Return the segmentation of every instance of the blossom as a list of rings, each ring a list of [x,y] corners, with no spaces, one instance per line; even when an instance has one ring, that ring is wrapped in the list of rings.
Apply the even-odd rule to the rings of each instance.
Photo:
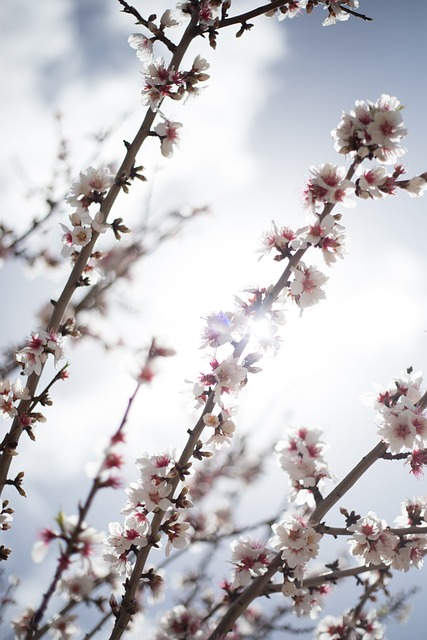
[[[252,577],[264,574],[271,559],[271,553],[265,547],[263,542],[246,537],[243,537],[232,542],[230,546],[232,551],[231,563],[234,565],[234,577],[232,585],[235,588],[247,586],[251,581]]]
[[[221,420],[215,428],[214,434],[208,439],[206,443],[207,445],[212,444],[214,445],[216,449],[220,449],[224,445],[230,446],[232,437],[236,428],[235,423],[231,420]],[[214,426],[212,425],[206,425],[209,426]]]
[[[191,534],[193,533],[193,529],[189,523],[176,520],[164,525],[163,526],[168,539],[164,555],[169,556],[170,552],[173,548],[182,549],[186,548],[189,542]],[[179,514],[173,514],[177,517]]]
[[[416,176],[408,181],[408,183],[403,187],[408,193],[412,197],[420,197],[427,188],[427,181],[421,176]]]
[[[20,614],[11,620],[11,625],[13,630],[15,634],[16,639],[22,640],[27,636],[28,632],[31,628],[31,624],[36,610],[32,607],[28,607]]]
[[[14,417],[18,412],[14,402],[22,400],[29,400],[30,398],[28,387],[22,387],[21,383],[19,379],[13,383],[9,379],[0,381],[0,410],[6,417]]]
[[[136,55],[139,60],[144,61],[151,57],[153,49],[153,42],[148,38],[144,35],[139,33],[133,33],[128,38],[128,42],[130,46],[136,50]]]
[[[332,133],[335,143],[335,147],[338,152],[344,154],[356,154],[361,158],[377,159],[380,163],[392,164],[406,152],[400,144],[401,139],[406,135],[407,131],[403,125],[401,112],[402,106],[395,97],[384,94],[375,103],[360,101],[356,102],[355,109],[348,114],[344,112],[338,126]]]
[[[273,525],[272,529],[275,535],[270,539],[269,543],[273,549],[281,552],[282,559],[292,568],[303,565],[311,559],[317,557],[319,546],[319,542],[323,535],[318,533],[300,517],[291,515],[286,515],[282,521]]]
[[[415,444],[423,446],[427,445],[427,417],[411,403],[409,399],[398,400],[396,405],[388,411],[384,411],[381,415],[381,421],[378,429],[378,433],[384,441],[388,443],[391,451],[394,453],[401,451],[403,447],[414,448]]]
[[[31,337],[27,342],[27,346],[18,351],[16,355],[16,359],[21,365],[25,374],[30,375],[33,371],[39,376],[49,354],[54,355],[55,364],[64,357],[62,341],[62,337],[54,333],[53,331],[47,332],[42,329],[37,332],[32,332]]]
[[[298,233],[286,226],[280,226],[273,220],[271,230],[264,232],[261,237],[261,247],[256,251],[261,254],[259,259],[260,259],[274,249],[278,252],[274,259],[279,260],[288,255],[290,251],[302,248],[303,242],[299,237]]]
[[[367,564],[371,564],[378,565],[382,563],[391,564],[394,556],[394,550],[399,540],[399,538],[390,532],[387,524],[384,520],[380,520],[371,510],[364,518],[360,518],[356,524],[350,526],[349,529],[352,533],[352,538],[349,542],[350,546],[350,551],[354,556],[359,557]]]
[[[63,578],[59,581],[57,589],[58,593],[62,594],[66,599],[70,599],[74,601],[80,601],[85,599],[90,596],[95,586],[94,580],[95,576],[90,574],[80,572]]]
[[[307,503],[311,506],[315,506],[311,488],[321,485],[323,480],[330,477],[328,466],[323,456],[325,445],[320,439],[321,431],[314,429],[301,428],[290,432],[286,441],[279,442],[275,448],[279,463],[283,470],[288,473],[291,487],[290,499],[300,504]]]
[[[90,242],[92,235],[92,231],[90,227],[84,227],[81,225],[77,225],[70,229],[65,225],[61,223],[61,226],[64,232],[62,237],[63,247],[61,254],[64,257],[70,256],[74,250],[74,246],[86,246]]]
[[[328,10],[328,18],[325,19],[322,24],[324,26],[329,26],[336,23],[338,21],[344,21],[349,20],[350,14],[343,9],[341,5],[344,5],[353,8],[357,8],[359,4],[358,0],[326,0],[324,8]]]
[[[75,615],[67,614],[56,614],[49,622],[49,633],[53,640],[70,640],[80,633],[80,629],[74,624],[77,618]]]
[[[247,319],[243,316],[232,312],[221,312],[209,314],[206,318],[206,325],[202,333],[203,342],[201,346],[203,348],[208,346],[216,348],[228,342],[232,343],[240,339],[245,332],[247,323]]]
[[[80,206],[85,210],[93,203],[101,203],[106,193],[113,183],[114,177],[106,166],[97,168],[89,167],[85,172],[80,172],[79,179],[72,184],[70,194],[67,198],[67,202],[73,206]]]
[[[312,176],[307,183],[304,193],[306,205],[313,209],[322,208],[325,203],[335,204],[339,203],[348,207],[354,207],[354,201],[349,197],[354,192],[355,184],[350,180],[345,178],[346,172],[345,167],[339,167],[330,163],[326,163],[318,167],[311,167],[310,170]]]
[[[324,606],[324,597],[329,593],[331,588],[330,585],[321,585],[321,587],[314,589],[307,589],[303,588],[297,589],[296,593],[292,594],[292,598],[294,605],[294,611],[297,616],[301,616],[308,615],[311,619],[315,619],[318,617]]]
[[[154,129],[154,130],[161,139],[161,152],[163,156],[168,158],[173,155],[174,144],[175,146],[179,140],[179,135],[178,131],[182,126],[182,124],[178,122],[174,122],[167,120],[158,124]]]
[[[321,271],[314,267],[306,267],[301,261],[298,267],[292,269],[294,279],[290,285],[290,294],[301,309],[314,305],[320,300],[325,298],[325,293],[322,286],[328,279]]]

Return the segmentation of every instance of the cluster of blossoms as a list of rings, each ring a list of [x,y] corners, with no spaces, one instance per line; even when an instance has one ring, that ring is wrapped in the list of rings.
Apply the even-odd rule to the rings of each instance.
[[[244,587],[251,583],[252,577],[262,575],[266,571],[272,556],[271,551],[268,550],[263,542],[244,537],[233,541],[231,545],[232,555],[231,562],[234,567],[234,576],[232,588]]]
[[[344,9],[348,8],[355,10],[359,5],[358,0],[325,0],[323,3],[328,13],[328,17],[322,22],[323,26],[329,26],[339,21],[345,21],[349,19],[350,13]],[[268,16],[277,16],[280,21],[286,18],[293,18],[301,14],[303,10],[310,14],[314,7],[318,3],[317,0],[291,0],[279,8],[273,9],[265,14]]]
[[[374,159],[385,164],[392,164],[406,152],[400,144],[403,137],[407,134],[407,130],[403,125],[402,111],[403,107],[395,97],[384,94],[376,102],[364,101],[357,101],[355,109],[348,114],[344,112],[337,128],[332,133],[335,140],[335,147],[338,153],[356,155],[361,159],[365,158]]]
[[[307,504],[314,508],[313,487],[321,488],[324,480],[331,477],[327,463],[324,458],[324,453],[326,446],[320,439],[320,430],[300,428],[290,433],[286,441],[279,442],[275,448],[280,466],[289,476],[291,490],[288,498],[297,504]]]
[[[145,102],[153,111],[157,111],[163,118],[163,122],[157,124],[154,128],[154,133],[160,138],[162,155],[168,158],[172,156],[174,147],[179,141],[179,130],[183,125],[178,122],[172,121],[164,116],[158,109],[165,98],[180,100],[187,96],[197,94],[199,90],[198,84],[207,80],[210,76],[205,72],[209,67],[208,62],[199,55],[195,58],[190,71],[180,71],[166,64],[163,58],[153,59],[153,44],[159,32],[163,33],[164,29],[178,25],[179,21],[175,19],[171,11],[167,10],[160,19],[159,29],[151,23],[151,30],[155,34],[153,38],[148,38],[142,34],[136,33],[131,35],[128,39],[130,46],[136,50],[136,55],[143,63],[144,86],[142,92]],[[205,7],[208,12],[212,12],[211,8]],[[206,13],[206,20],[210,19]],[[205,19],[201,16],[201,23]]]
[[[412,567],[420,568],[423,564],[423,559],[427,552],[427,540],[425,535],[410,534],[406,535],[398,535],[392,532],[386,522],[378,518],[375,513],[369,512],[364,518],[360,518],[355,524],[349,527],[353,538],[349,541],[351,554],[358,557],[367,565],[379,565],[383,563],[397,570],[407,571]],[[406,502],[402,507],[403,515],[396,520],[396,524],[410,527]],[[421,509],[416,500],[411,506],[412,510],[417,510],[420,514],[422,510],[426,511],[423,499]],[[418,524],[423,523],[421,516],[416,519]]]
[[[177,464],[172,454],[166,453],[160,455],[152,455],[146,454],[135,462],[140,470],[140,477],[138,481],[130,484],[126,491],[128,498],[127,502],[121,513],[125,514],[124,526],[115,521],[109,525],[110,536],[104,540],[104,557],[120,575],[125,574],[130,575],[132,567],[129,557],[129,553],[147,545],[151,530],[148,514],[160,510],[165,512],[170,510],[173,504],[169,496],[171,490],[170,481],[178,476]],[[179,521],[178,512],[172,512],[168,520],[163,523],[161,530],[166,534],[168,541],[165,554],[169,554],[171,547],[182,548],[186,546],[191,532],[190,523]],[[185,506],[190,506],[191,502],[187,501]]]
[[[374,407],[377,413],[378,433],[383,440],[387,442],[392,453],[397,453],[406,448],[412,450],[412,459],[408,460],[413,473],[417,475],[421,473],[423,464],[427,462],[424,450],[427,445],[427,417],[424,410],[417,404],[422,397],[421,389],[422,373],[414,373],[409,369],[391,382],[388,387],[380,390],[374,402]]]
[[[27,387],[22,387],[20,380],[13,382],[7,379],[7,380],[0,381],[0,410],[6,418],[14,417],[18,412],[15,403],[19,402],[22,400],[29,400],[30,398]]]
[[[71,228],[61,224],[64,233],[62,237],[63,247],[61,256],[70,256],[75,252],[76,248],[85,246],[91,241],[93,229],[99,233],[105,232],[110,225],[103,222],[100,210],[93,216],[89,210],[91,204],[100,205],[114,180],[113,176],[107,168],[97,168],[89,167],[85,173],[80,172],[79,180],[74,182],[67,201],[75,210],[69,217]]]
[[[15,358],[22,368],[24,373],[28,375],[35,373],[40,376],[43,367],[47,359],[49,354],[53,355],[55,364],[64,357],[63,344],[63,337],[52,331],[40,330],[36,332],[32,332],[31,337],[24,348],[18,351]]]
[[[319,543],[322,535],[317,532],[301,517],[287,514],[279,523],[274,524],[272,528],[275,535],[270,539],[269,543],[272,548],[281,553],[282,558],[290,568],[295,569],[302,570],[307,562],[317,556],[319,548]]]
[[[341,617],[336,617],[328,615],[317,625],[314,636],[315,640],[340,640],[345,638],[347,640],[384,640],[385,636],[385,628],[378,620],[378,615],[375,610],[371,610],[368,614],[361,613],[355,618],[353,611],[345,612]]]

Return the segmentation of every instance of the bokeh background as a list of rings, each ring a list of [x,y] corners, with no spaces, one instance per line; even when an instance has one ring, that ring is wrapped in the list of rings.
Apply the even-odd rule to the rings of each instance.
[[[157,140],[149,140],[138,157],[148,179],[120,198],[115,214],[132,228],[162,225],[170,211],[208,206],[211,212],[188,222],[176,237],[165,242],[133,268],[133,279],[118,286],[112,296],[108,314],[87,319],[110,343],[123,338],[126,347],[108,352],[97,342],[85,341],[69,350],[71,380],[53,390],[54,406],[47,411],[48,423],[37,428],[37,443],[23,440],[14,470],[26,469],[27,500],[12,495],[16,513],[13,529],[8,534],[15,549],[7,568],[25,579],[17,595],[21,604],[35,603],[51,572],[54,554],[40,566],[33,565],[29,555],[39,528],[50,525],[59,508],[74,514],[87,485],[85,466],[102,440],[115,430],[134,385],[132,376],[138,369],[137,351],[148,347],[153,334],[177,350],[151,386],[141,394],[129,420],[126,483],[137,477],[133,459],[145,450],[155,452],[184,442],[186,429],[194,422],[187,385],[208,363],[208,354],[200,351],[203,316],[232,307],[234,296],[247,286],[271,284],[280,275],[280,264],[267,259],[258,262],[259,237],[273,220],[296,227],[304,224],[302,193],[311,165],[345,162],[334,151],[330,132],[358,98],[375,100],[383,93],[394,95],[405,105],[404,118],[408,131],[404,161],[409,177],[426,171],[425,2],[366,0],[359,9],[375,21],[352,19],[325,29],[323,8],[292,20],[256,19],[252,31],[236,41],[234,26],[220,33],[216,52],[201,38],[194,43],[186,60],[200,53],[211,63],[210,78],[198,99],[162,105],[166,116],[184,123],[180,146],[169,161],[160,155]],[[422,371],[427,361],[426,200],[401,194],[379,201],[358,201],[356,209],[340,210],[350,239],[348,256],[328,271],[327,300],[303,313],[290,312],[280,355],[264,361],[264,369],[240,396],[239,430],[248,436],[255,453],[264,443],[280,439],[291,424],[323,428],[333,471],[340,479],[378,440],[372,412],[359,398],[409,366]],[[117,168],[123,155],[123,139],[131,140],[143,116],[140,66],[126,38],[138,29],[114,0],[46,0],[36,3],[25,0],[3,0],[1,17],[1,98],[0,219],[21,231],[46,210],[43,189],[64,166],[56,161],[59,139],[66,138],[69,184],[62,173],[54,183],[53,196],[59,198],[83,169],[106,162]],[[27,336],[39,323],[37,312],[60,292],[68,270],[67,263],[51,274],[7,260],[0,270],[2,343],[5,348]],[[425,481],[412,478],[402,463],[376,465],[345,499],[345,507],[364,513],[371,510],[391,522],[399,513],[401,499],[427,493]],[[391,621],[386,637],[396,640],[404,633],[413,640],[424,639],[425,572],[397,575],[391,589],[424,587],[413,599],[414,610],[404,629]],[[268,479],[247,498],[247,522],[253,513],[270,516],[285,497],[287,480],[272,463]],[[92,522],[105,531],[110,520],[118,520],[125,495],[120,490],[96,503]],[[67,223],[68,209],[62,206],[45,238],[54,254],[61,251],[59,222]],[[331,598],[327,611],[338,613],[353,604],[351,587],[344,587]],[[162,1],[134,3],[143,14],[160,13],[169,5]],[[234,0],[233,13],[258,4]]]

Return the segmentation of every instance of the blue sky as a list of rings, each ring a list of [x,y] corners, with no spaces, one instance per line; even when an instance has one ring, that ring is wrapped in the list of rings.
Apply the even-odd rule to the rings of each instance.
[[[425,171],[425,119],[427,95],[424,79],[426,4],[414,2],[409,10],[399,1],[366,0],[359,9],[375,19],[370,24],[355,19],[323,29],[323,11],[280,23],[260,17],[252,31],[236,41],[233,30],[222,33],[215,53],[201,40],[195,44],[189,60],[199,52],[211,62],[211,78],[202,96],[184,105],[168,105],[168,115],[184,123],[181,147],[171,160],[162,159],[153,140],[139,156],[150,180],[121,201],[119,215],[135,228],[148,205],[153,221],[174,207],[210,205],[213,214],[190,224],[181,236],[136,267],[134,281],[118,292],[110,327],[96,319],[111,336],[124,334],[133,347],[148,345],[153,332],[177,347],[178,355],[137,407],[130,428],[128,480],[132,480],[132,455],[136,447],[155,451],[170,442],[183,443],[189,418],[184,379],[193,379],[205,361],[199,350],[202,316],[231,305],[233,294],[250,284],[267,284],[280,275],[277,263],[257,262],[258,237],[273,219],[298,227],[305,223],[301,195],[310,166],[328,162],[344,164],[334,150],[330,132],[337,124],[342,111],[351,109],[357,99],[376,100],[382,92],[397,96],[405,106],[404,119],[409,131],[404,162],[410,176]],[[266,438],[280,437],[287,423],[324,428],[334,472],[339,477],[377,442],[373,415],[358,399],[374,382],[385,383],[408,366],[423,370],[427,362],[426,234],[426,199],[412,199],[403,194],[378,202],[358,202],[356,210],[340,210],[351,241],[348,257],[328,273],[327,300],[298,318],[291,315],[280,354],[251,384],[251,392],[242,395],[239,428],[252,437],[255,447]],[[40,210],[40,201],[26,197],[29,189],[50,180],[56,144],[54,113],[60,109],[69,142],[73,177],[93,162],[120,162],[123,140],[132,137],[144,112],[140,99],[141,80],[138,63],[126,37],[136,30],[130,17],[120,13],[114,0],[8,1],[3,3],[1,57],[3,62],[0,184],[2,191],[2,218],[22,229]],[[33,484],[32,498],[18,505],[14,534],[25,558],[31,536],[54,516],[59,505],[70,512],[76,510],[76,490],[85,490],[84,467],[101,435],[112,432],[131,391],[135,363],[127,356],[106,354],[97,346],[86,343],[70,352],[72,376],[66,391],[59,389],[47,425],[39,429],[38,443],[23,443],[21,462]],[[35,326],[36,309],[59,292],[68,267],[55,279],[25,272],[19,263],[3,266],[0,285],[10,296],[2,314],[4,344],[27,335]],[[399,513],[401,499],[426,492],[425,481],[415,482],[402,467],[383,464],[351,493],[351,508],[365,512],[371,509],[390,521]],[[112,122],[119,123],[94,160],[91,132],[108,128]],[[423,592],[405,633],[416,640],[421,637]],[[100,505],[95,513],[100,529],[118,516],[123,496],[115,496],[116,514],[105,514]],[[426,582],[422,572],[399,576],[398,585],[408,587]],[[148,1],[141,10],[158,12],[168,4]],[[389,626],[388,639],[397,640],[403,629]],[[272,483],[266,504],[276,504],[276,486]],[[60,224],[50,234],[59,251]],[[47,479],[43,463],[49,459],[52,475]],[[175,389],[165,408],[165,389]],[[26,595],[35,587],[30,575]],[[249,3],[233,2],[236,11]],[[23,570],[17,558],[10,565]]]

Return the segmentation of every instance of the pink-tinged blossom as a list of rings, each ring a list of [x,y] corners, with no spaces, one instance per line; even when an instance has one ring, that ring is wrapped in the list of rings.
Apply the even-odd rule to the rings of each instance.
[[[394,550],[399,541],[398,537],[390,532],[387,523],[383,520],[379,519],[374,512],[369,512],[366,516],[358,520],[356,524],[350,526],[348,530],[352,532],[352,539],[349,541],[351,554],[358,557],[367,565],[369,564],[378,565],[382,563],[390,564],[394,556]]]
[[[235,431],[236,427],[235,423],[231,420],[224,420],[219,423],[215,430],[214,434],[207,440],[206,445],[213,444],[216,449],[221,449],[224,445],[229,446],[231,445],[231,440]]]
[[[312,491],[313,487],[323,488],[324,480],[331,476],[323,454],[326,447],[320,438],[321,432],[315,429],[300,428],[289,433],[287,440],[279,442],[275,448],[279,463],[283,470],[288,473],[291,490],[290,499],[298,504],[307,504],[314,508],[315,503]]]
[[[182,124],[178,122],[174,122],[167,120],[158,124],[157,124],[154,130],[161,139],[161,152],[163,156],[168,158],[173,155],[174,147],[179,141],[179,130],[182,126]]]
[[[290,515],[286,515],[282,521],[273,525],[272,529],[275,535],[269,541],[270,546],[275,550],[281,552],[282,559],[292,568],[305,564],[311,559],[317,557],[319,546],[319,542],[323,535],[318,533],[300,517]]]
[[[289,294],[301,309],[311,306],[315,304],[326,297],[322,287],[326,282],[328,278],[319,270],[312,266],[306,267],[302,262],[295,268],[291,270],[295,279],[291,282]]]
[[[377,166],[364,172],[356,182],[356,192],[357,196],[363,199],[373,198],[371,199],[382,198],[387,193],[389,193],[387,182],[389,177],[385,168],[381,166]]]
[[[408,398],[403,398],[392,408],[380,414],[380,421],[378,433],[383,440],[389,444],[391,452],[396,453],[400,451],[404,448],[413,448],[420,445],[427,446],[427,418]]]
[[[291,19],[301,14],[305,8],[307,4],[307,0],[291,0],[286,4],[281,7],[273,9],[265,13],[266,17],[271,17],[276,16],[280,22],[286,18]]]
[[[265,573],[270,562],[271,558],[271,553],[265,547],[263,542],[246,537],[235,540],[231,544],[232,555],[231,562],[234,567],[234,577],[232,585],[234,589],[247,586],[251,581],[253,577],[261,575]]]
[[[89,597],[95,587],[95,581],[96,576],[93,574],[79,572],[79,573],[62,578],[58,583],[57,592],[62,595],[68,600],[69,599],[76,602],[83,600]]]
[[[411,368],[400,373],[397,377],[390,381],[386,387],[378,386],[376,394],[366,394],[363,398],[363,400],[381,414],[396,406],[399,400],[403,397],[415,404],[421,398],[422,394],[420,389],[423,377],[421,372],[413,372]]]
[[[136,54],[138,59],[144,62],[151,57],[153,49],[153,44],[151,40],[144,35],[139,33],[133,33],[128,38],[128,42],[131,47],[136,50]]]
[[[71,255],[77,246],[81,247],[85,246],[90,242],[92,235],[92,231],[90,227],[84,227],[80,225],[74,227],[70,229],[65,225],[61,223],[61,226],[64,232],[62,238],[63,247],[61,253],[62,257],[67,257]]]
[[[64,357],[62,342],[62,337],[52,332],[48,332],[41,330],[37,332],[32,332],[31,337],[27,342],[27,346],[17,352],[16,357],[17,362],[21,365],[25,374],[29,375],[34,372],[38,375],[40,375],[44,364],[49,354],[54,355],[55,364]]]
[[[71,537],[74,537],[79,520],[78,515],[67,516],[61,512],[57,518],[59,526],[59,531],[48,528],[43,529],[40,533],[40,540],[34,544],[32,552],[32,558],[34,562],[41,562],[47,553],[48,546],[52,540],[57,539],[68,541]],[[104,534],[89,526],[84,521],[79,524],[79,532],[74,541],[74,550],[80,554],[81,558],[87,560],[93,553],[95,546],[102,542]]]
[[[14,618],[12,619],[11,624],[16,640],[22,640],[26,637],[28,633],[32,628],[32,623],[35,612],[35,609],[32,607],[27,607],[24,611]]]
[[[231,563],[234,567],[234,577],[232,586],[235,590],[239,587],[246,587],[251,581],[253,577],[261,575],[265,573],[270,562],[271,558],[271,552],[266,549],[264,543],[260,541],[244,537],[246,538],[239,538],[230,544],[232,553],[231,559]]]
[[[326,163],[318,167],[311,167],[310,170],[312,176],[309,180],[304,191],[305,202],[313,211],[318,210],[322,210],[326,203],[333,204],[341,204],[348,207],[354,207],[355,203],[351,198],[355,190],[355,184],[350,180],[345,178],[346,172],[345,167],[339,167],[330,163]]]
[[[420,478],[424,475],[424,471],[423,467],[427,466],[427,450],[414,449],[408,457],[406,462],[410,467],[410,471],[415,477]]]
[[[277,250],[277,255],[273,258],[278,261],[288,256],[293,251],[303,247],[303,240],[298,235],[298,231],[294,231],[290,228],[286,226],[280,226],[274,221],[272,221],[272,229],[264,232],[261,237],[261,247],[256,251],[261,254],[259,259],[268,254],[273,250]]]
[[[423,567],[424,558],[427,553],[427,540],[425,535],[421,535],[419,536],[410,534],[404,537],[395,548],[395,552],[391,566],[394,569],[405,572],[414,567],[419,569]]]
[[[179,549],[183,549],[188,546],[193,530],[189,522],[176,521],[167,525],[166,532],[168,540],[165,550],[165,555],[168,556],[173,548]]]
[[[331,589],[330,585],[322,585],[321,587],[314,589],[309,589],[301,588],[297,590],[295,594],[292,595],[294,613],[298,616],[309,616],[312,620],[317,619],[324,607],[324,600],[326,595],[328,595]]]
[[[114,178],[110,171],[105,167],[96,168],[90,167],[84,172],[80,172],[79,176],[79,180],[74,182],[70,190],[70,194],[67,198],[67,202],[73,206],[81,206],[86,209],[94,202],[101,203],[106,193],[113,183]]]
[[[13,383],[9,379],[0,381],[0,411],[7,417],[11,418],[17,415],[17,409],[15,403],[24,400],[29,400],[30,398],[29,392],[27,387],[22,387],[21,383],[19,379]]]
[[[49,622],[49,634],[53,640],[70,640],[80,634],[80,629],[76,626],[75,622],[77,618],[75,615],[69,614],[59,615],[61,614],[56,614]]]
[[[332,133],[335,140],[335,147],[338,152],[344,154],[356,154],[361,158],[376,159],[383,164],[392,164],[406,152],[400,144],[401,139],[405,136],[407,132],[403,125],[401,113],[402,107],[398,100],[394,97],[383,94],[376,103],[358,101],[353,112],[343,113],[341,121],[336,129]]]
[[[385,636],[385,628],[378,620],[378,614],[374,609],[367,614],[360,613],[355,620],[352,612],[345,612],[343,616],[336,617],[332,616],[325,616],[317,626],[314,633],[314,640],[384,640]]]
[[[427,521],[427,496],[413,497],[412,500],[406,499],[401,504],[401,515],[396,518],[394,523],[396,527],[424,526]]]
[[[181,604],[176,606],[170,611],[164,614],[160,621],[160,628],[153,640],[166,640],[190,638],[196,639],[200,637],[198,633],[202,624],[202,619],[191,607]]]
[[[322,26],[329,26],[334,24],[338,21],[345,21],[349,19],[350,15],[345,9],[347,7],[354,9],[358,8],[359,4],[358,0],[326,0],[324,8],[328,10],[328,17],[323,21]],[[345,5],[344,9],[343,9],[341,5]]]

